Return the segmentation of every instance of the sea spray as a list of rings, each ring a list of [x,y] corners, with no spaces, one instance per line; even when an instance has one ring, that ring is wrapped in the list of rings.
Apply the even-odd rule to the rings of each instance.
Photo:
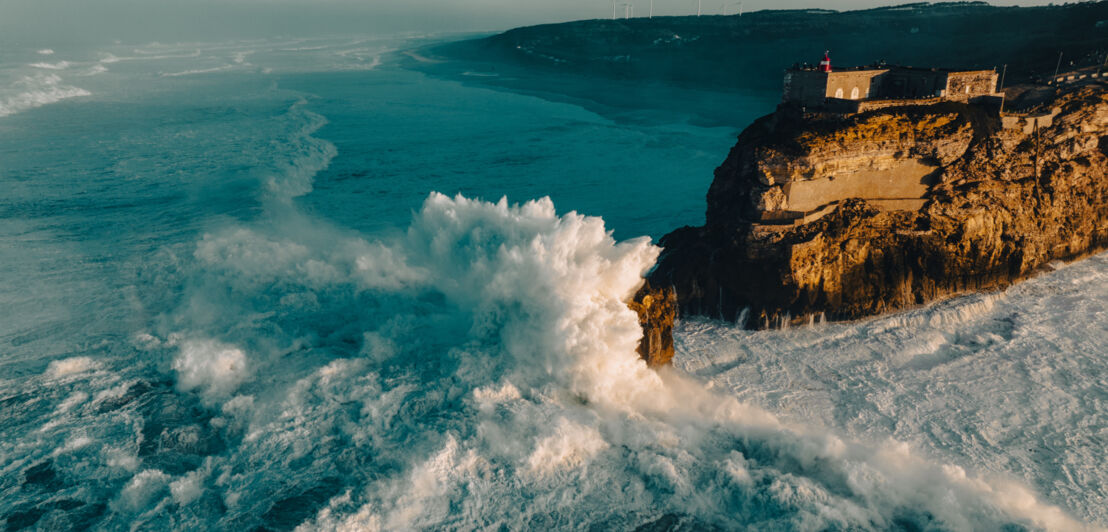
[[[360,354],[318,333],[335,326],[324,318],[306,343],[294,311],[224,333],[234,345],[266,345],[256,337],[280,332],[300,347],[257,350],[258,371],[266,380],[241,384],[238,397],[251,397],[241,438],[227,458],[216,458],[205,488],[223,493],[232,517],[249,520],[256,507],[284,508],[295,485],[315,485],[312,511],[270,514],[269,526],[314,519],[316,527],[418,528],[503,523],[511,527],[559,526],[586,521],[622,528],[670,518],[694,526],[795,528],[929,526],[953,529],[983,529],[1012,524],[1062,530],[1079,526],[1054,507],[1040,503],[1026,489],[1004,482],[985,482],[956,467],[927,463],[896,442],[874,447],[849,442],[817,428],[784,423],[763,410],[705,389],[702,384],[672,370],[650,371],[634,352],[640,333],[636,317],[625,305],[659,251],[644,239],[615,243],[600,219],[571,213],[559,217],[548,198],[515,205],[431,194],[405,234],[380,242],[363,241],[306,219],[262,237],[260,229],[239,228],[204,240],[198,253],[207,275],[215,275],[246,300],[255,297],[297,305],[306,300],[316,321],[336,310],[362,332]],[[272,500],[241,503],[261,496],[254,487],[279,480],[282,486]],[[373,466],[353,467],[371,455]]]
[[[167,382],[119,379],[110,368],[77,358],[53,364],[35,385],[70,406],[54,414],[60,419],[81,419],[81,433],[60,443],[56,464],[86,463],[88,496],[109,498],[103,526],[393,529],[504,526],[510,528],[566,528],[584,522],[620,530],[642,525],[738,528],[887,528],[994,529],[1007,524],[1061,530],[1081,529],[1056,508],[1041,503],[1025,488],[922,460],[898,443],[870,446],[853,443],[819,428],[788,423],[672,369],[649,371],[634,351],[640,334],[636,317],[625,304],[658,253],[645,239],[616,243],[600,219],[571,213],[559,216],[548,199],[516,205],[431,194],[404,234],[369,239],[315,219],[293,216],[256,224],[233,223],[200,239],[184,282],[182,302],[135,339],[140,358],[160,359]],[[107,391],[73,397],[84,388]]]

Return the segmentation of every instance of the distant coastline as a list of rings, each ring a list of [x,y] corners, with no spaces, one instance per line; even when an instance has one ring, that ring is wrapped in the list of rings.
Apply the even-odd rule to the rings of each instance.
[[[1100,63],[1108,47],[1108,1],[1032,7],[1000,7],[981,2],[918,3],[901,6],[841,12],[825,10],[766,10],[728,16],[696,16],[590,20],[518,28],[498,34],[432,45],[418,51],[422,56],[447,58],[481,65],[474,70],[499,72],[502,87],[524,86],[524,81],[507,78],[526,78],[546,92],[579,98],[588,91],[566,80],[575,78],[593,84],[622,83],[629,92],[628,98],[605,97],[601,100],[625,108],[635,105],[635,87],[727,93],[770,91],[780,94],[782,70],[798,61],[814,61],[819,53],[830,49],[838,64],[870,64],[873,60],[908,66],[938,65],[968,70],[1006,67],[1006,85],[1049,78],[1059,65],[1063,70]],[[715,112],[701,111],[703,115],[725,121],[730,111],[718,107]],[[673,108],[700,107],[680,99],[669,103]],[[745,128],[746,122],[729,124]],[[450,68],[431,71],[445,74]]]

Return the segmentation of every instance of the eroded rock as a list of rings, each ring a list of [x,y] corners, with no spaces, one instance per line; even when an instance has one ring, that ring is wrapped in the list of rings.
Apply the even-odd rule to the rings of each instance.
[[[845,320],[913,306],[966,291],[999,289],[1032,275],[1050,261],[1075,259],[1108,247],[1108,90],[1102,84],[1073,90],[1042,105],[1056,115],[1047,127],[1004,127],[996,111],[962,103],[886,109],[849,117],[805,115],[785,109],[757,121],[744,131],[717,173],[708,194],[707,225],[679,229],[662,238],[664,253],[649,280],[652,286],[674,287],[680,314],[723,318],[757,329],[820,319]],[[836,181],[854,188],[837,195]],[[919,191],[919,198],[895,198]],[[824,198],[828,203],[811,211]]]
[[[658,367],[669,363],[674,356],[673,327],[677,312],[677,297],[672,287],[653,288],[648,280],[628,305],[637,313],[644,331],[644,335],[638,348],[638,354],[652,367]]]

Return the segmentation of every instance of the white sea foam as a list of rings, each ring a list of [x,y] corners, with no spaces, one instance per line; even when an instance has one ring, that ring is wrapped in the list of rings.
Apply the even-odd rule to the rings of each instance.
[[[73,393],[60,404],[57,409],[57,413],[64,413],[86,402],[89,398],[89,394],[83,391],[79,391]]]
[[[289,52],[294,52],[315,51],[324,49],[329,48],[329,45],[318,45],[314,46],[306,46],[300,47],[282,48],[278,51]]]
[[[554,429],[553,433],[537,440],[534,449],[526,461],[529,471],[540,474],[548,474],[561,469],[579,467],[609,446],[600,433],[594,428],[585,426],[562,418]]]
[[[317,173],[327,168],[338,153],[336,147],[330,142],[313,137],[312,134],[327,124],[327,118],[306,109],[307,100],[300,100],[292,105],[285,117],[290,122],[291,130],[284,140],[286,157],[275,162],[275,171],[266,177],[266,187],[272,198],[284,203],[311,192],[314,178]]]
[[[25,76],[15,83],[7,92],[15,93],[10,96],[0,95],[0,117],[8,116],[24,111],[70,98],[89,96],[90,92],[78,87],[70,86],[62,84],[62,78],[55,74],[38,74],[30,76]]]
[[[382,64],[382,59],[380,55],[375,55],[368,63],[362,64],[356,67],[363,70],[374,70]]]
[[[180,506],[184,506],[190,504],[200,498],[204,491],[204,482],[211,473],[211,466],[212,462],[210,459],[205,461],[204,465],[169,483],[170,492],[173,502]]]
[[[64,70],[68,68],[71,64],[67,61],[59,61],[61,62],[53,63],[39,62],[28,65],[35,68],[50,70]]]
[[[114,506],[117,510],[128,512],[136,512],[142,510],[161,497],[171,477],[160,470],[147,469],[135,475],[121,492]]]
[[[731,389],[749,402],[763,404],[792,421],[821,419],[835,430],[868,440],[894,437],[908,441],[924,455],[973,465],[989,483],[963,479],[974,476],[947,465],[945,473],[960,483],[975,485],[993,505],[1015,514],[1036,515],[1042,525],[1055,530],[1083,529],[1029,490],[1104,524],[1104,507],[1097,502],[1108,486],[1108,477],[1100,459],[1101,441],[1085,427],[1102,426],[1104,417],[1091,390],[1102,384],[1103,344],[1108,335],[1102,320],[1108,295],[1105,266],[1108,255],[1100,255],[1021,284],[1000,294],[976,294],[945,301],[928,307],[849,324],[835,324],[786,332],[744,332],[720,323],[689,319],[680,325],[678,365],[711,380],[716,389]],[[1031,486],[1012,482],[1011,478],[1027,479]]]
[[[86,76],[91,76],[101,74],[107,72],[108,68],[101,64],[95,64],[80,74]]]
[[[66,453],[70,453],[85,448],[94,443],[94,439],[82,434],[72,436],[67,439],[64,446],[54,452],[55,455]]]
[[[36,52],[37,54],[42,55],[53,55],[55,52],[51,49],[47,48],[45,49],[41,49]]]
[[[162,73],[161,76],[166,77],[175,77],[196,75],[213,73],[226,71],[234,68],[234,65],[229,64],[216,67],[201,69],[193,69],[184,71],[168,73]]]
[[[237,51],[232,54],[233,63],[241,65],[247,65],[250,64],[246,62],[246,58],[251,55],[255,53],[255,51]]]
[[[198,390],[210,401],[228,398],[249,376],[247,357],[242,349],[210,339],[194,339],[181,342],[178,356],[174,359],[173,368],[178,378],[178,388],[184,391]]]
[[[132,473],[136,471],[140,464],[140,460],[130,451],[123,449],[106,446],[101,450],[105,464],[111,468],[117,468]]]
[[[55,379],[91,371],[99,368],[99,364],[90,357],[84,356],[75,357],[52,361],[47,367],[46,374],[49,378]]]
[[[382,54],[386,51],[379,48],[356,48],[336,51],[335,54],[351,62],[342,64],[341,68],[349,70],[373,70],[382,64]]]

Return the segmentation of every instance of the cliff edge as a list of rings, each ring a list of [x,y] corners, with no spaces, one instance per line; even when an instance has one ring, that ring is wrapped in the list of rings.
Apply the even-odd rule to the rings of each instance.
[[[821,320],[847,320],[910,307],[966,291],[1000,289],[1034,274],[1052,261],[1073,259],[1108,247],[1108,93],[1103,83],[1069,89],[1021,113],[1005,113],[983,106],[954,102],[880,109],[849,115],[809,113],[788,105],[748,126],[716,174],[708,193],[706,226],[681,228],[661,238],[663,253],[648,285],[675,289],[679,313],[726,319],[754,329]]]

